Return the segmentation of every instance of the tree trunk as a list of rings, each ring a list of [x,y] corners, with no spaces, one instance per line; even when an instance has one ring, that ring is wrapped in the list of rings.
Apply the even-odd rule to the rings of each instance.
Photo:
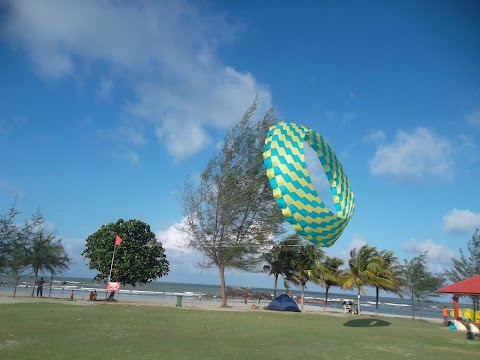
[[[302,284],[301,291],[301,312],[304,312],[304,290],[305,286],[306,285]]]
[[[328,297],[329,286],[327,286],[326,289],[325,302],[324,306],[324,310],[325,312],[327,311]]]
[[[378,307],[379,293],[379,289],[380,288],[376,287],[376,301],[375,316],[378,316]]]
[[[357,293],[357,315],[360,315],[361,310],[359,309],[361,308],[360,305],[360,288],[358,288]]]
[[[274,298],[278,297],[277,296],[277,288],[278,278],[278,274],[275,274],[274,277]]]
[[[228,307],[227,300],[225,282],[225,267],[221,265],[218,267],[220,275],[221,291],[222,300],[222,304],[221,307],[223,308]]]
[[[422,309],[420,299],[419,297],[417,300],[418,301],[419,311],[420,317],[420,321],[422,321]]]
[[[52,287],[53,281],[53,277],[54,275],[52,271],[50,281],[49,292],[49,296],[47,297],[51,297]]]
[[[415,320],[414,307],[414,295],[412,290],[411,296],[411,300],[412,316],[412,320]]]
[[[19,279],[19,278],[17,275],[15,278],[16,282],[15,280],[15,285],[14,289],[13,298],[15,298],[18,285]]]
[[[36,269],[34,273],[34,279],[33,283],[31,296],[34,297],[35,286],[37,282],[38,273],[38,269]]]

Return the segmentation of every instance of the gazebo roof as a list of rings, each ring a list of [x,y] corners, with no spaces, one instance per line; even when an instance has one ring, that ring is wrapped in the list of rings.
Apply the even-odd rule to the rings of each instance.
[[[455,283],[442,288],[437,291],[440,293],[446,293],[466,295],[480,295],[480,275],[475,276]]]

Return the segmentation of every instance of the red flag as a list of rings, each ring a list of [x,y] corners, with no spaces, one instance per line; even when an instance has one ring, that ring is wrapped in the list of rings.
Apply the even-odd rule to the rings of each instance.
[[[122,240],[119,236],[116,236],[115,242],[115,246],[119,246],[121,244]]]

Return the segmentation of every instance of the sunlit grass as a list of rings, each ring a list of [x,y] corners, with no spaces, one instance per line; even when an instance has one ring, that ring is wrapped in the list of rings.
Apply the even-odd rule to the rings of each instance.
[[[451,330],[437,323],[416,322],[408,319],[334,316],[308,313],[280,313],[261,310],[241,312],[227,311],[207,311],[157,306],[108,305],[76,306],[52,303],[0,304],[0,359],[221,359],[436,359],[480,359],[480,337],[473,341],[466,340],[466,333]]]

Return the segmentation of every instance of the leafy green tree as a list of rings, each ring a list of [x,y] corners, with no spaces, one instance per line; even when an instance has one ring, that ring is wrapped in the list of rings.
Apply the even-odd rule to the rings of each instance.
[[[155,234],[150,230],[150,226],[139,220],[130,220],[126,221],[120,219],[115,223],[111,223],[104,225],[98,230],[86,239],[86,247],[82,254],[86,258],[90,260],[88,265],[89,269],[98,271],[94,279],[100,282],[110,280],[133,286],[137,284],[145,284],[168,274],[169,270],[169,265],[162,244],[156,240]],[[123,240],[119,246],[115,246],[115,241],[117,235]],[[109,280],[112,258],[115,249],[115,254],[111,278]]]
[[[342,286],[342,277],[345,271],[340,268],[344,263],[344,261],[337,257],[332,257],[326,256],[325,261],[324,259],[322,270],[318,273],[314,282],[325,288],[325,294],[324,311],[326,311],[328,304],[328,294],[331,287],[338,286]]]
[[[422,321],[421,302],[428,299],[430,297],[434,297],[438,296],[437,290],[441,287],[444,282],[444,277],[431,273],[428,268],[427,257],[428,252],[427,251],[409,260],[411,261],[404,260],[403,272],[404,284],[404,289],[411,299],[412,315],[412,319],[415,319],[415,299],[417,302],[420,313],[420,319]]]
[[[180,201],[185,219],[185,224],[181,228],[188,237],[188,246],[200,252],[203,256],[203,262],[197,265],[204,268],[216,267],[219,273],[223,307],[228,306],[225,288],[225,270],[229,268],[241,271],[254,271],[261,270],[260,266],[263,260],[263,255],[271,246],[275,237],[285,231],[282,226],[284,219],[273,197],[263,163],[263,150],[265,136],[270,126],[276,122],[275,110],[268,111],[264,117],[257,122],[252,120],[256,109],[256,102],[247,111],[240,122],[227,132],[221,151],[215,152],[201,174],[198,183],[187,176],[183,190],[180,195]]]
[[[295,252],[294,248],[300,244],[300,237],[296,234],[288,236],[274,246],[270,252],[264,254],[264,258],[267,264],[263,268],[264,271],[274,276],[274,297],[278,296],[277,295],[278,276],[282,276],[284,279],[292,274],[294,266],[294,260],[293,262]]]
[[[377,273],[380,266],[380,261],[377,257],[378,252],[376,248],[365,245],[358,250],[353,248],[350,253],[350,257],[345,275],[341,276],[342,289],[348,289],[357,288],[357,314],[360,314],[360,293],[366,294],[366,286],[370,286],[377,277],[376,273]]]
[[[401,267],[397,258],[392,251],[384,250],[377,254],[376,258],[380,261],[376,263],[379,265],[374,268],[375,277],[371,279],[371,285],[375,287],[376,295],[375,316],[379,316],[378,315],[379,289],[388,292],[392,292],[398,295],[402,294],[401,286],[402,282]]]
[[[459,249],[460,255],[460,259],[454,258],[451,259],[452,263],[452,267],[444,272],[447,279],[454,283],[480,274],[480,234],[478,229],[477,229],[467,244],[467,254],[464,253],[462,249]],[[479,302],[478,296],[471,296],[474,314],[479,310]]]
[[[298,250],[293,259],[295,266],[292,273],[287,275],[287,281],[301,287],[301,310],[303,313],[304,305],[304,293],[307,282],[311,280],[314,281],[318,278],[318,274],[323,272],[323,267],[322,262],[325,258],[325,254],[318,246],[311,244],[306,244],[297,248]]]

